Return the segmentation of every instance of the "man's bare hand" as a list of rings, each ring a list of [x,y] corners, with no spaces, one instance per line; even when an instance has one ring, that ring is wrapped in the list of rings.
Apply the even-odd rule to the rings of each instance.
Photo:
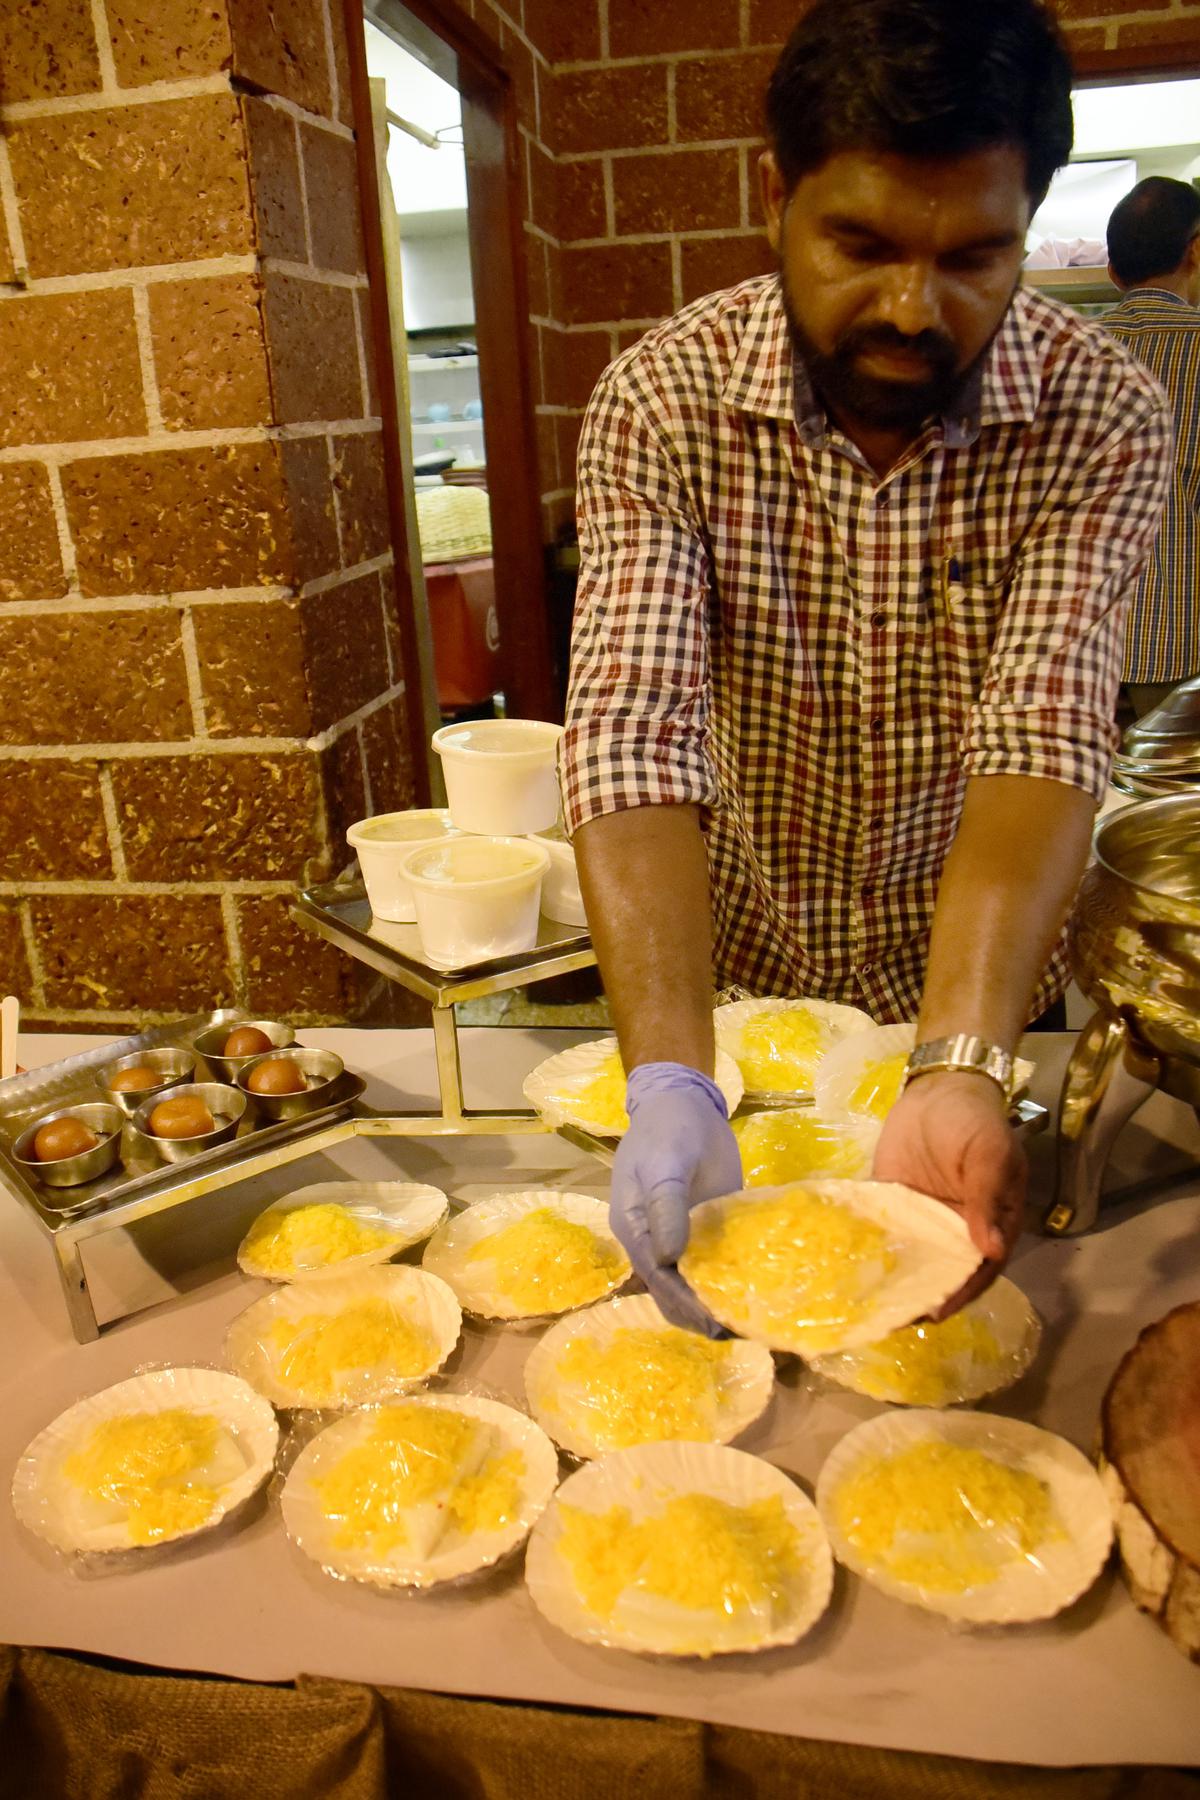
[[[986,1259],[979,1271],[933,1316],[946,1318],[991,1284],[1005,1263],[1022,1229],[1027,1169],[1025,1157],[1008,1123],[1005,1099],[994,1081],[976,1074],[947,1072],[923,1076],[906,1089],[886,1120],[872,1166],[874,1178],[902,1183],[946,1202],[963,1215],[974,1244]]]

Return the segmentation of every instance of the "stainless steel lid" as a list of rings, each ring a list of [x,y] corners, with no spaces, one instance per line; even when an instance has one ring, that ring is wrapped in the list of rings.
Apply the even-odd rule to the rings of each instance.
[[[1116,763],[1130,769],[1152,766],[1159,772],[1176,772],[1200,770],[1200,677],[1179,683],[1160,705],[1126,729]]]

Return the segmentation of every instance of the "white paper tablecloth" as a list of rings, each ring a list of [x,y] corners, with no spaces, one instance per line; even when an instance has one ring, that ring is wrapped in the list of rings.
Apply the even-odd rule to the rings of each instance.
[[[232,1537],[126,1574],[81,1577],[24,1533],[0,1498],[0,1642],[49,1646],[248,1679],[282,1681],[303,1672],[384,1685],[696,1718],[823,1739],[1049,1765],[1200,1761],[1200,1674],[1134,1606],[1115,1571],[1058,1621],[1005,1632],[961,1633],[840,1573],[830,1614],[795,1648],[695,1665],[652,1661],[578,1645],[544,1623],[526,1596],[517,1565],[461,1591],[408,1599],[331,1582],[287,1543],[272,1501]],[[428,1180],[465,1199],[507,1187],[558,1185],[603,1195],[608,1171],[554,1137],[360,1141],[85,1245],[102,1319],[119,1298],[167,1300],[82,1347],[70,1337],[49,1244],[25,1210],[0,1194],[0,1467],[5,1488],[22,1447],[66,1405],[149,1364],[218,1364],[227,1323],[264,1289],[237,1273],[232,1256],[247,1220],[275,1195],[340,1173]],[[1107,1214],[1095,1234],[1067,1242],[1024,1239],[1011,1270],[1046,1318],[1046,1342],[1036,1369],[996,1408],[1030,1418],[1091,1450],[1101,1396],[1117,1361],[1145,1323],[1200,1293],[1200,1180],[1151,1205]],[[839,1435],[878,1406],[838,1391],[814,1394],[794,1364],[746,1445],[810,1484]],[[371,1079],[367,1101],[383,1106],[432,1088],[432,1037],[428,1032],[302,1031],[302,1040],[334,1048]],[[512,1104],[528,1067],[585,1032],[464,1031],[468,1102]],[[533,1336],[468,1328],[455,1368],[464,1381],[522,1405],[521,1370]],[[1200,1135],[1189,1109],[1156,1095],[1120,1143],[1124,1177],[1173,1155],[1168,1140],[1200,1157]],[[1035,1097],[1052,1099],[1069,1039],[1031,1039],[1041,1063]],[[32,1065],[87,1047],[85,1040],[23,1038],[21,1057]],[[1043,1144],[1034,1165],[1043,1190],[1049,1158]]]

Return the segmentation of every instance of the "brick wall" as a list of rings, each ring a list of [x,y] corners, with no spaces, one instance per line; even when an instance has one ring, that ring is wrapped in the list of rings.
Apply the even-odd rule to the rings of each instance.
[[[35,1022],[113,1024],[230,1001],[294,1018],[346,1016],[364,997],[357,968],[287,922],[286,894],[343,866],[345,823],[410,797],[396,604],[369,336],[346,59],[338,0],[6,0],[0,19],[0,988],[18,992]]]
[[[546,538],[570,525],[576,443],[581,413],[596,378],[607,362],[652,323],[698,296],[773,266],[759,224],[755,163],[761,144],[761,105],[769,70],[800,12],[802,0],[525,0],[514,0],[467,0],[473,17],[504,55],[516,83],[525,169],[526,241],[539,421],[539,464]],[[1114,75],[1137,69],[1200,67],[1200,0],[1056,0],[1081,73]]]

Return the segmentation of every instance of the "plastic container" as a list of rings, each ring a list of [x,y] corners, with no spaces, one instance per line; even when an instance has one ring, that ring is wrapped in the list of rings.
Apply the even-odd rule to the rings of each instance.
[[[555,827],[550,832],[533,834],[533,841],[542,844],[548,852],[550,864],[543,883],[541,906],[543,913],[553,920],[579,926],[586,926],[587,919],[579,883],[575,854],[572,845],[562,834],[561,828]]]
[[[385,921],[412,923],[417,918],[412,892],[401,873],[401,865],[413,851],[457,834],[446,809],[416,809],[380,815],[353,823],[347,831],[347,841],[356,853],[373,915]]]
[[[437,967],[454,968],[532,949],[536,943],[542,882],[550,860],[545,846],[524,839],[507,837],[459,837],[412,852],[401,866],[415,896],[418,931],[426,958]]]
[[[559,808],[557,750],[563,727],[548,722],[516,719],[496,719],[458,723],[443,727],[433,734],[432,746],[441,758],[452,824],[462,832],[511,836],[547,831],[557,823]]]

